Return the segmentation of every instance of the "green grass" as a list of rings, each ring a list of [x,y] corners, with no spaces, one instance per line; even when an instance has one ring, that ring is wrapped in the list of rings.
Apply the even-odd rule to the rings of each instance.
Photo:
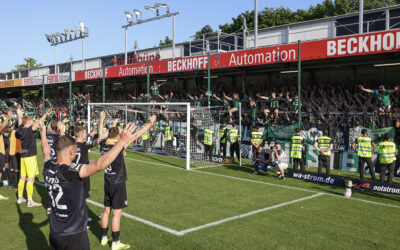
[[[400,200],[398,196],[359,192],[354,193],[354,198],[399,206],[393,207],[368,203],[353,199],[343,199],[344,188],[323,185],[288,178],[283,182],[278,180],[275,174],[254,176],[248,159],[243,166],[230,165],[191,171],[184,170],[185,163],[182,159],[169,158],[157,155],[134,153],[127,153],[126,158],[128,176],[127,187],[129,205],[124,212],[175,230],[180,231],[256,210],[313,195],[317,192],[328,194],[234,220],[180,236],[174,235],[125,217],[121,220],[121,241],[133,245],[137,249],[322,249],[397,249],[400,244],[397,229],[400,219]],[[15,192],[2,187],[0,193],[11,198],[7,201],[0,201],[1,220],[0,231],[0,249],[48,249],[49,219],[42,207],[27,209],[25,205],[16,205]],[[110,247],[101,247],[99,242],[100,230],[98,215],[103,209],[88,203],[89,216],[96,219],[90,225],[88,232],[92,249],[106,249]],[[102,203],[103,199],[103,172],[91,177],[91,200]],[[34,199],[45,202],[45,188],[35,185]],[[352,173],[333,170],[332,173],[349,177],[357,177],[357,173]],[[95,152],[90,155],[92,159],[99,157]],[[42,168],[42,158],[39,153],[38,160]],[[293,187],[307,190],[288,189],[284,187]],[[44,181],[41,174],[38,181]],[[268,185],[265,184],[276,184],[285,186]],[[167,164],[174,167],[161,166]],[[308,171],[316,171],[313,167]]]

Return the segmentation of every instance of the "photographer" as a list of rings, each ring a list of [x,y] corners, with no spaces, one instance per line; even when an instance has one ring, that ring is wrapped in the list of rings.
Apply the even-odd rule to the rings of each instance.
[[[284,174],[284,170],[288,168],[288,162],[289,158],[287,154],[281,147],[281,143],[276,143],[276,146],[271,148],[272,152],[271,151],[272,159],[271,161],[272,165],[268,166],[268,170],[269,169],[277,174],[279,179],[281,180],[285,180]]]
[[[265,176],[267,173],[267,167],[269,163],[270,165],[270,154],[263,149],[261,145],[257,148],[257,152],[253,155],[253,164],[254,170],[253,174],[257,175],[259,173],[259,169],[263,170]]]

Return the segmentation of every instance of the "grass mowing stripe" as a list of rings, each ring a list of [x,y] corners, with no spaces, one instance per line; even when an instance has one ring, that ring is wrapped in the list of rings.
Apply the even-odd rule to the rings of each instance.
[[[147,220],[131,215],[124,212],[122,214],[123,216],[137,221],[150,226],[161,230],[179,236],[179,232],[175,230],[162,226]],[[94,201],[87,199],[86,200],[87,202],[98,207],[103,208],[104,208],[104,205]],[[45,187],[45,184],[41,182],[37,181],[35,181],[35,183],[42,187]]]
[[[226,175],[196,170],[190,170],[188,171],[199,173],[217,176],[243,181],[262,184],[267,185],[279,187],[296,190],[314,193],[322,193],[329,196],[336,197],[344,198],[349,199],[346,197],[334,194],[329,194],[329,193],[313,191],[308,189],[300,188],[270,183],[266,182],[251,180],[243,178]],[[372,204],[385,206],[397,208],[400,208],[400,206],[390,204],[371,201],[357,198],[352,198],[349,200],[354,200],[358,201]],[[153,165],[165,166],[178,169],[187,171],[185,169],[167,164],[155,163],[147,161],[139,160],[131,158],[124,158],[129,160],[147,163]],[[90,153],[98,154],[100,154],[96,152],[92,152]]]
[[[231,221],[249,216],[259,213],[289,205],[302,201],[314,198],[325,194],[323,193],[318,193],[313,195],[294,200],[282,203],[268,207],[257,210],[247,213],[231,217],[217,221],[200,226],[192,228],[178,232],[180,236],[196,231],[206,228],[222,224]]]

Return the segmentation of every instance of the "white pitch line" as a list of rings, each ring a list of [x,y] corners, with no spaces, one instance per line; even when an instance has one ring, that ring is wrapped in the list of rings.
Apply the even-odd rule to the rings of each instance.
[[[298,199],[282,203],[268,207],[257,210],[243,214],[227,218],[217,221],[203,225],[195,227],[181,231],[178,232],[179,236],[182,236],[188,233],[194,232],[200,230],[210,227],[222,224],[227,222],[246,217],[263,212],[274,209],[293,204],[302,201],[314,198],[325,194],[321,193],[318,193],[313,195]]]
[[[166,232],[179,236],[179,232],[175,230],[160,225],[152,222],[130,214],[123,212],[122,214],[123,216],[150,226]],[[87,199],[87,202],[98,207],[104,208],[104,205],[100,203]]]
[[[146,220],[136,216],[131,215],[127,213],[123,212],[122,214],[123,216],[142,223],[147,225],[161,230],[175,235],[179,236],[179,235],[178,231],[168,228],[164,226],[159,225],[150,221]],[[87,199],[86,200],[87,202],[98,207],[103,208],[104,208],[104,205],[100,203]],[[45,184],[41,182],[37,181],[34,182],[40,186],[45,187]]]

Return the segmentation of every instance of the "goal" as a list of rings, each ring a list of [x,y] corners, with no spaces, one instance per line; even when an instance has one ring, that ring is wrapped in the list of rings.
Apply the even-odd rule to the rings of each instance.
[[[96,130],[99,123],[99,114],[103,110],[106,114],[105,128],[110,128],[115,120],[118,119],[116,126],[122,128],[128,123],[135,123],[138,131],[145,124],[151,115],[157,115],[157,120],[153,127],[138,140],[129,146],[127,150],[141,153],[162,155],[162,157],[177,158],[176,162],[181,162],[180,166],[188,170],[196,168],[219,166],[224,162],[217,156],[219,120],[219,109],[206,107],[202,108],[195,108],[190,106],[190,103],[156,103],[88,103],[88,131],[92,131]],[[208,141],[211,137],[211,143]]]

